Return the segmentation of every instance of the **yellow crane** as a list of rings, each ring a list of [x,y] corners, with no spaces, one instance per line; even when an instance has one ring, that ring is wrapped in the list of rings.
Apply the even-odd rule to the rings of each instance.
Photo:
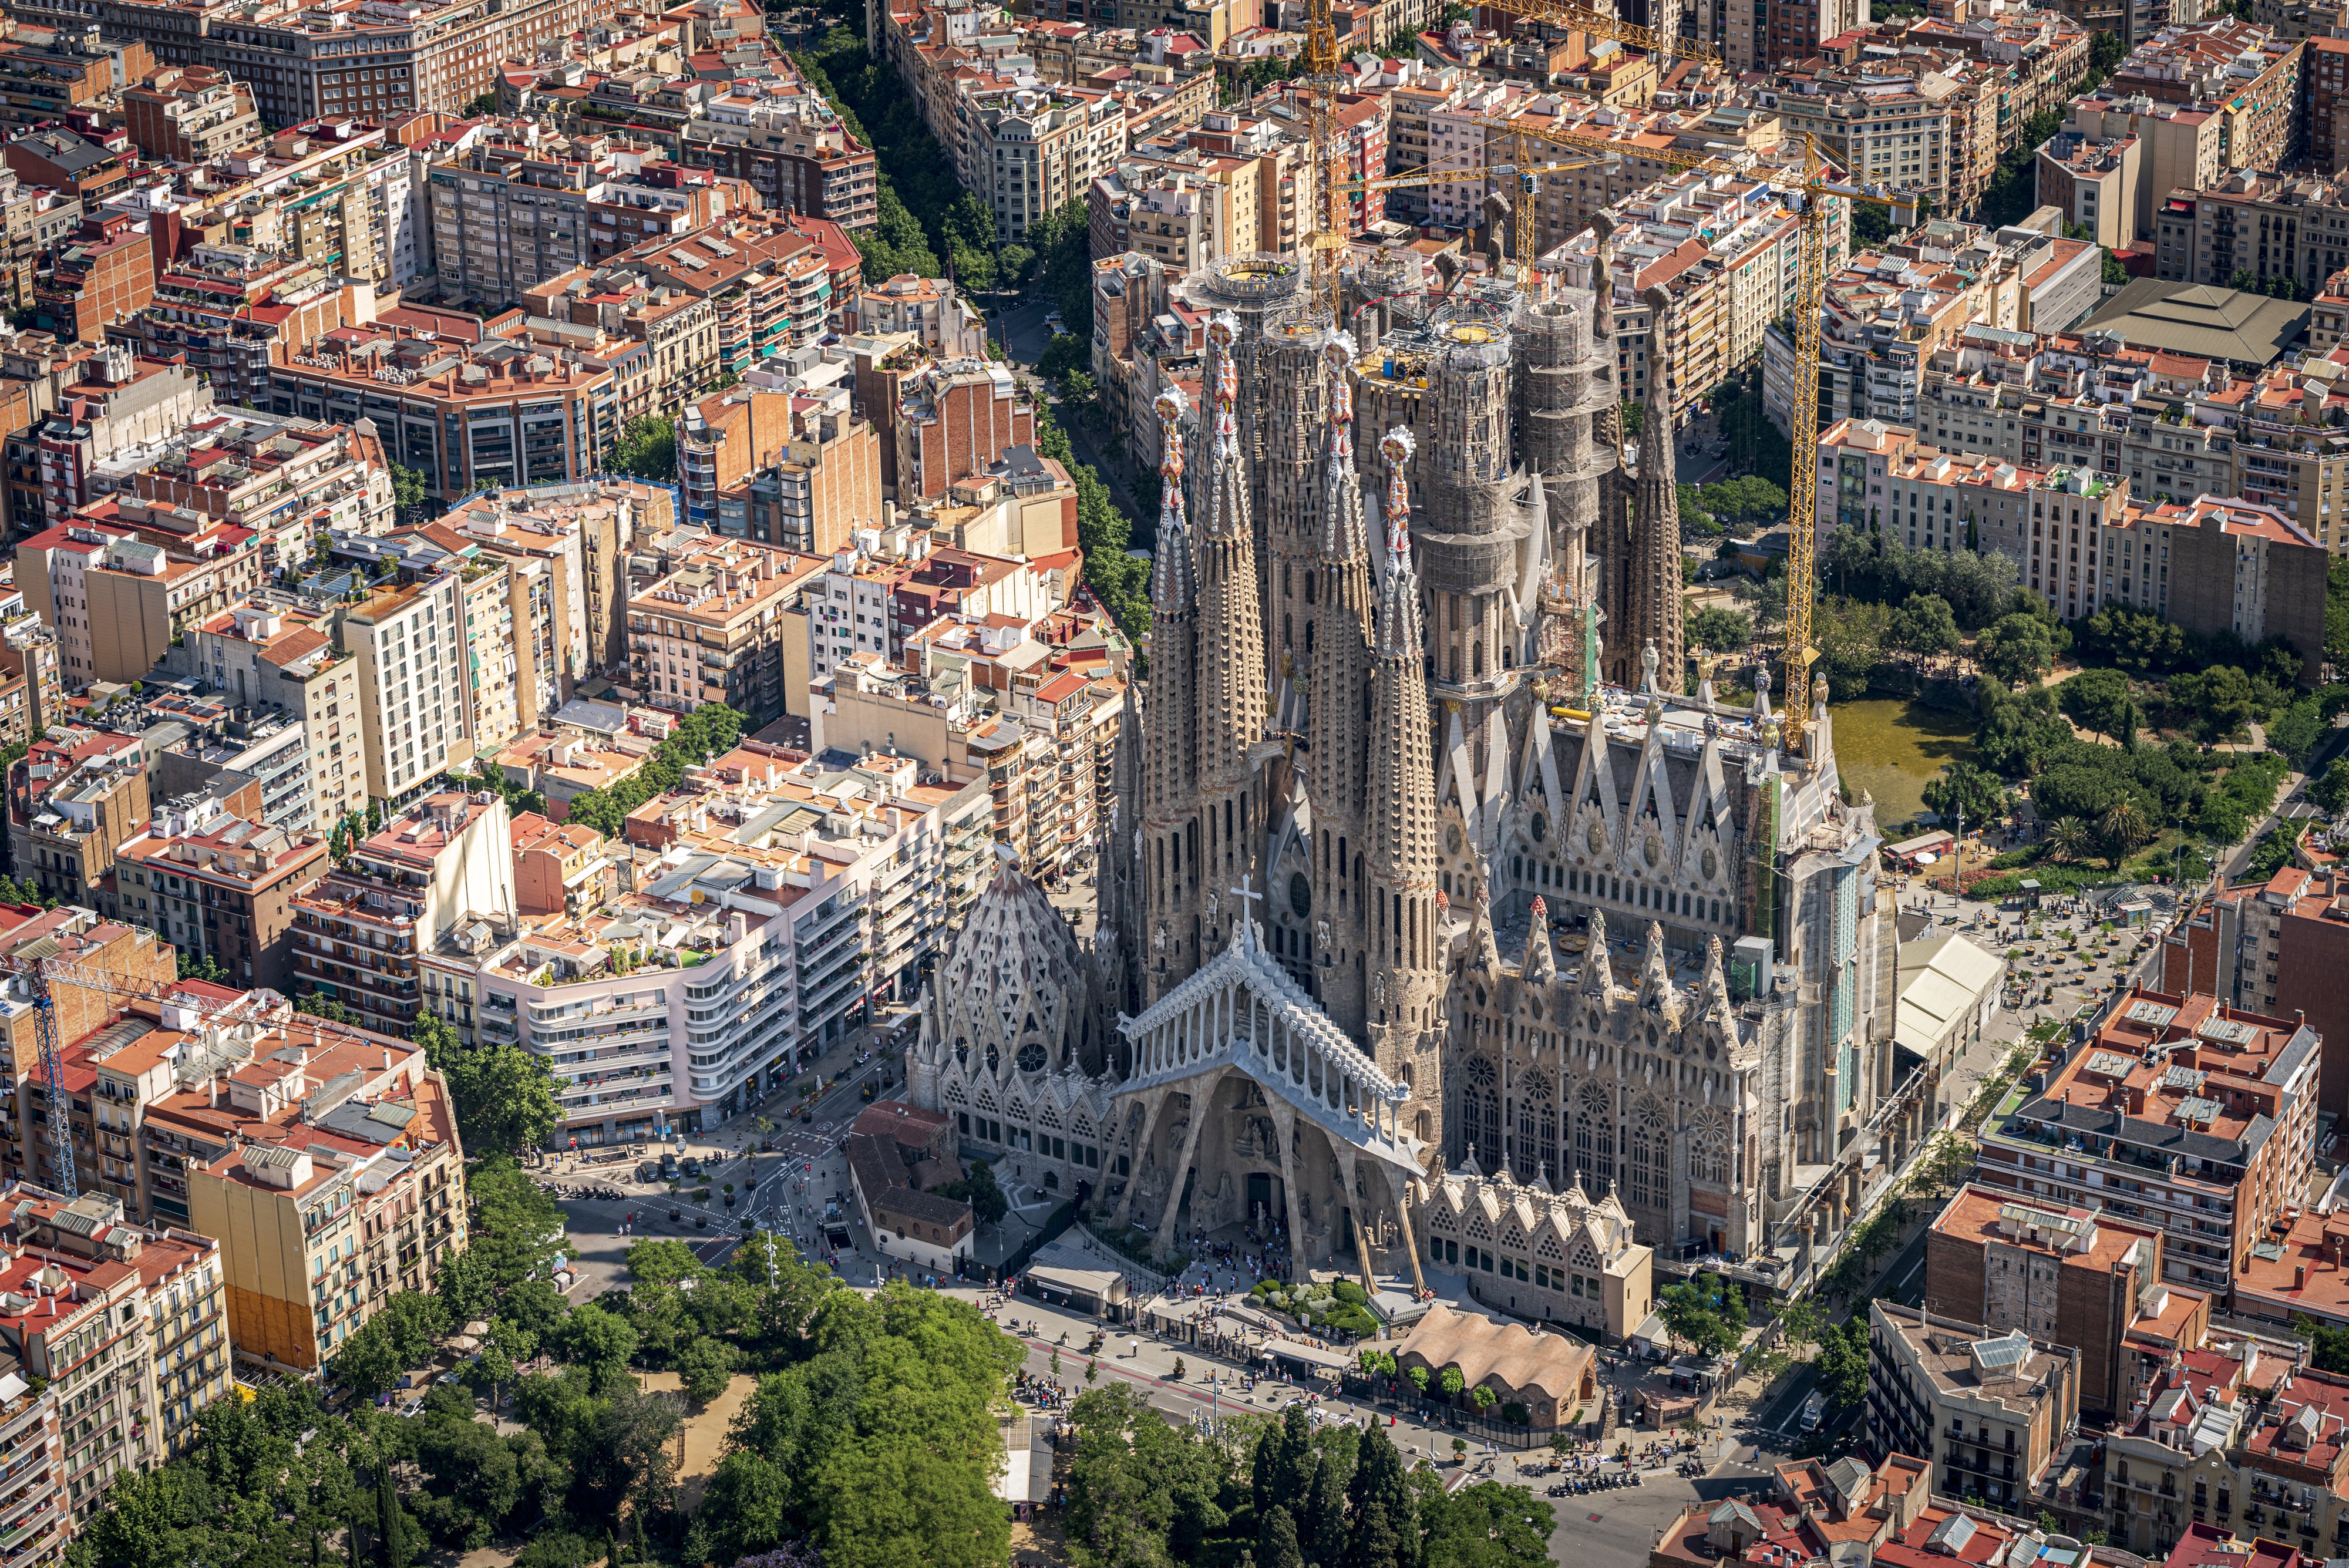
[[[1710,45],[1673,35],[1669,36],[1580,5],[1568,4],[1564,0],[1475,0],[1478,6],[1524,19],[1612,40],[1649,55],[1696,60],[1716,68],[1723,64],[1721,54]]]
[[[1526,127],[1507,120],[1491,120],[1486,129],[1603,157],[1639,156],[1680,169],[1712,169],[1764,181],[1785,197],[1798,222],[1798,268],[1793,309],[1795,354],[1789,435],[1794,454],[1790,490],[1785,644],[1783,663],[1784,733],[1789,752],[1800,754],[1807,722],[1808,669],[1817,654],[1811,642],[1815,563],[1818,417],[1817,386],[1827,264],[1827,202],[1833,199],[1882,205],[1912,222],[1922,197],[1857,185],[1835,178],[1809,135],[1803,135],[1801,173],[1740,170],[1713,154],[1624,145],[1601,136]]]

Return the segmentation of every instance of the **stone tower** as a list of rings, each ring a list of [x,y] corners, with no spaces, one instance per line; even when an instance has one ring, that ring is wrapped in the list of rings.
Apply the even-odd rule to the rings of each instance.
[[[1198,850],[1200,769],[1196,732],[1199,699],[1197,581],[1185,513],[1181,424],[1188,402],[1177,389],[1160,396],[1157,408],[1164,433],[1161,467],[1162,498],[1152,579],[1153,652],[1151,676],[1143,711],[1141,929],[1136,933],[1145,1001],[1154,1001],[1195,970],[1200,958]]]
[[[1435,350],[1428,366],[1425,441],[1415,463],[1421,505],[1413,530],[1431,660],[1431,695],[1454,708],[1464,733],[1477,734],[1487,712],[1513,689],[1526,658],[1525,628],[1512,601],[1531,530],[1531,517],[1516,498],[1512,421],[1512,339],[1497,312],[1458,306],[1457,313],[1434,324]]]
[[[1439,926],[1433,753],[1421,622],[1421,588],[1413,567],[1407,472],[1413,441],[1408,431],[1397,429],[1383,442],[1390,477],[1385,512],[1387,552],[1380,594],[1370,742],[1372,766],[1366,826],[1368,989],[1366,1031],[1377,1065],[1410,1088],[1402,1121],[1405,1130],[1433,1142],[1442,1124],[1443,950]]]
[[[1201,896],[1204,954],[1220,950],[1229,926],[1243,914],[1231,892],[1246,877],[1260,883],[1265,802],[1251,752],[1266,733],[1268,697],[1255,545],[1245,467],[1237,433],[1237,317],[1222,312],[1211,319],[1206,382],[1214,400],[1211,416],[1201,423],[1207,458],[1203,514],[1196,533],[1196,708],[1200,837],[1198,862],[1205,882]]]
[[[1182,290],[1211,314],[1227,313],[1237,322],[1237,333],[1229,351],[1240,373],[1236,415],[1242,471],[1248,485],[1249,514],[1256,529],[1255,547],[1259,578],[1259,624],[1270,638],[1278,625],[1268,566],[1272,558],[1266,533],[1272,508],[1268,492],[1267,435],[1270,425],[1267,400],[1278,385],[1265,358],[1270,347],[1269,327],[1295,309],[1305,275],[1298,258],[1263,252],[1223,255],[1185,279]]]
[[[1269,647],[1268,677],[1277,695],[1293,692],[1293,677],[1304,670],[1319,606],[1304,598],[1303,575],[1309,574],[1318,553],[1317,516],[1328,401],[1320,356],[1334,335],[1324,315],[1309,307],[1269,325],[1261,358],[1267,384],[1260,391],[1264,458],[1260,465],[1267,512],[1264,529],[1267,592],[1264,628]],[[1294,713],[1282,711],[1283,722],[1293,722]]]
[[[1563,293],[1522,308],[1516,327],[1522,360],[1518,383],[1520,456],[1526,468],[1541,477],[1547,493],[1552,578],[1571,591],[1580,607],[1595,604],[1599,580],[1588,535],[1599,513],[1601,493],[1619,463],[1619,453],[1609,435],[1619,399],[1611,344],[1598,329],[1599,296]]]
[[[1372,685],[1372,594],[1362,494],[1353,451],[1352,345],[1336,334],[1324,350],[1330,417],[1319,510],[1318,557],[1299,587],[1303,603],[1319,613],[1310,629],[1304,663],[1307,712],[1305,776],[1312,811],[1311,898],[1314,974],[1322,1008],[1351,1037],[1361,1037],[1368,978],[1363,944],[1363,829],[1373,770],[1370,736]]]
[[[1629,484],[1629,509],[1619,500],[1613,508],[1623,520],[1615,532],[1616,545],[1601,568],[1609,580],[1607,679],[1626,688],[1641,684],[1647,648],[1653,646],[1660,682],[1673,695],[1683,688],[1685,662],[1680,530],[1673,450],[1675,437],[1668,377],[1661,362],[1651,369],[1640,434],[1638,472]],[[1662,322],[1671,302],[1662,290],[1650,290],[1645,297],[1657,322]]]

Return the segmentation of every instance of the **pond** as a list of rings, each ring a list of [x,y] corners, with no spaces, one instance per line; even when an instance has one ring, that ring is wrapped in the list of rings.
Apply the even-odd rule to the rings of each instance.
[[[1971,714],[1898,699],[1872,699],[1833,705],[1834,750],[1842,780],[1855,800],[1863,787],[1876,799],[1878,824],[1888,835],[1925,810],[1920,791],[1953,760],[1971,760],[1975,722]]]

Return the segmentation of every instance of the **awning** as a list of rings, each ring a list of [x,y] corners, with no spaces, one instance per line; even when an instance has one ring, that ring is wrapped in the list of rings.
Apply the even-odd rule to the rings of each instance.
[[[1273,1340],[1258,1349],[1259,1355],[1340,1372],[1350,1370],[1359,1365],[1359,1355],[1323,1348],[1291,1340]]]
[[[1114,1272],[1048,1266],[1030,1264],[1022,1277],[1036,1289],[1079,1296],[1113,1305],[1123,1300],[1126,1293],[1123,1277]]]

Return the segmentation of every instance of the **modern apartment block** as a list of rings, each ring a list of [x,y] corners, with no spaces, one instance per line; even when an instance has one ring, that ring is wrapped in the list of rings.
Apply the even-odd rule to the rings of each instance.
[[[2231,1288],[2234,1264],[2305,1191],[2312,1162],[2319,1063],[2319,1037],[2306,1023],[2241,1011],[2204,993],[2168,993],[2138,987],[2117,998],[2085,1044],[2070,1049],[2039,1090],[1982,1127],[1978,1181],[2030,1201],[2085,1209],[2094,1202],[2113,1218],[2164,1231],[2164,1279],[2221,1296]]]
[[[378,590],[342,614],[337,628],[343,649],[356,659],[360,722],[364,725],[367,794],[388,806],[403,804],[426,788],[454,761],[466,760],[462,585],[455,574],[442,573],[412,584]]]
[[[902,386],[895,429],[897,500],[902,506],[943,495],[957,482],[979,476],[1010,446],[1034,445],[1034,410],[1005,367],[982,359],[941,360],[926,365]]]
[[[403,1033],[420,1006],[419,959],[461,921],[511,920],[516,909],[508,813],[501,797],[486,792],[479,797],[451,793],[432,794],[388,818],[381,829],[359,841],[350,858],[294,902],[294,980],[297,990],[316,992],[355,1011],[368,1026]]]
[[[428,1002],[482,1041],[515,1041],[546,1056],[560,1083],[565,1137],[586,1146],[715,1125],[789,1079],[878,1000],[911,1000],[927,961],[978,892],[988,863],[988,800],[983,784],[925,784],[912,758],[876,754],[845,764],[745,746],[711,764],[707,784],[648,802],[629,818],[627,836],[637,857],[634,889],[605,908],[479,947],[462,932],[427,960]]]

